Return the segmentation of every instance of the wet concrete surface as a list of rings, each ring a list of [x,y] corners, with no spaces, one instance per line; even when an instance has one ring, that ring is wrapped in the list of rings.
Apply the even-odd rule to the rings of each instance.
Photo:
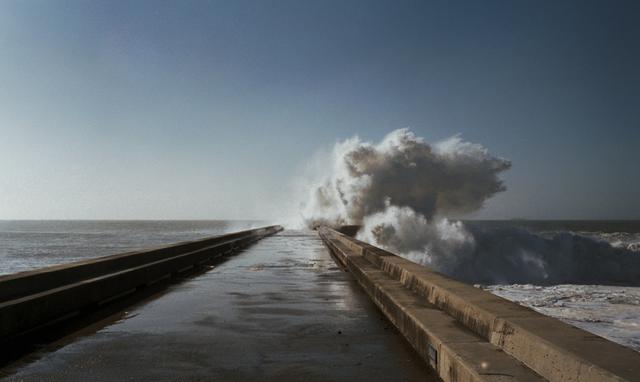
[[[172,287],[160,297],[134,308],[122,319],[92,334],[76,338],[55,351],[38,353],[34,360],[21,366],[3,380],[30,381],[112,381],[116,380],[193,381],[223,380],[240,381],[302,380],[307,381],[428,381],[437,379],[403,338],[379,312],[352,277],[338,268],[315,232],[285,231],[277,235],[264,239],[206,273]]]

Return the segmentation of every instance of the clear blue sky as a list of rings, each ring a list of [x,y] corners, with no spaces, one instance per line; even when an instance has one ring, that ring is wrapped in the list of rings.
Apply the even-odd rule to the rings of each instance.
[[[409,127],[428,140],[439,140],[458,133],[513,161],[513,168],[504,176],[509,191],[491,201],[478,218],[640,218],[640,1],[586,1],[262,1],[7,1],[0,1],[0,219],[33,218],[264,218],[277,213],[297,169],[318,149],[355,134],[374,141],[396,128]]]

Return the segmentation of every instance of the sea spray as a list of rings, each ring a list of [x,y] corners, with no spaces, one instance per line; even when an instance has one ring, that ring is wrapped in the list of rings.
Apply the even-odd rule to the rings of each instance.
[[[492,155],[481,145],[463,141],[458,135],[432,145],[407,129],[400,129],[390,133],[378,144],[363,141],[356,137],[337,143],[325,164],[329,171],[316,179],[309,189],[301,214],[307,226],[355,224],[363,226],[357,237],[466,282],[488,284],[511,283],[553,284],[561,283],[640,284],[640,255],[624,248],[615,248],[605,242],[566,232],[543,236],[522,229],[508,228],[486,229],[466,225],[456,219],[482,208],[485,201],[506,188],[498,175],[512,166],[508,160]]]
[[[322,223],[335,225],[344,224],[361,224],[366,216],[382,211],[390,205],[409,208],[429,219],[437,215],[445,216],[458,215],[474,211],[482,207],[484,201],[505,188],[498,174],[510,167],[510,161],[490,155],[482,146],[462,141],[458,135],[432,146],[407,129],[399,129],[389,134],[378,144],[363,142],[357,137],[338,143],[334,148],[329,166],[332,170],[314,187],[302,213],[308,224],[312,226]]]

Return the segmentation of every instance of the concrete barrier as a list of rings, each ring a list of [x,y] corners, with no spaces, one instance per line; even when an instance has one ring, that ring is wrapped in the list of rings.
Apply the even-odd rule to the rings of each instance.
[[[212,259],[282,230],[281,226],[271,226],[187,242],[146,250],[126,253],[66,264],[0,277],[0,339],[7,339],[88,308],[148,285],[204,263]]]
[[[526,380],[573,381],[640,381],[640,353],[627,348],[474,287],[452,279],[369,244],[360,241],[323,226],[318,232],[330,249],[343,265],[351,271],[374,301],[427,362],[435,368],[444,381]]]

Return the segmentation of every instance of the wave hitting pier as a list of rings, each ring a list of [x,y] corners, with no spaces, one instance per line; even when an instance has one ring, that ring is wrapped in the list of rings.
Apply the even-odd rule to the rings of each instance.
[[[319,234],[339,263],[351,272],[378,307],[421,356],[433,368],[444,381],[556,381],[561,382],[640,381],[640,353],[487,292],[447,277],[381,249],[358,240],[330,228],[320,226]]]

